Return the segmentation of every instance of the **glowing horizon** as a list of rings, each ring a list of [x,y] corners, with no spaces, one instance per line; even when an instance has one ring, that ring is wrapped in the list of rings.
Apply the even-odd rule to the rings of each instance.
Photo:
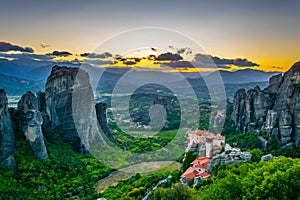
[[[213,1],[196,1],[192,0],[184,1],[175,0],[171,3],[154,0],[150,3],[157,5],[155,9],[150,9],[142,2],[136,0],[107,2],[101,1],[84,2],[75,0],[70,4],[69,2],[53,1],[42,2],[34,0],[23,2],[12,0],[3,2],[0,9],[1,27],[0,40],[9,42],[23,46],[28,46],[33,48],[37,54],[43,54],[55,51],[67,51],[76,54],[91,52],[100,44],[114,35],[127,30],[144,27],[160,27],[181,32],[194,40],[209,54],[224,58],[245,58],[261,65],[252,69],[271,71],[286,71],[296,62],[300,60],[300,42],[299,38],[300,30],[300,15],[298,11],[300,7],[300,2],[296,0],[285,1],[275,0],[243,2],[236,0],[231,0],[227,2]],[[116,43],[115,47],[122,49],[123,43]],[[108,48],[106,51],[116,54],[119,52],[112,52]],[[135,43],[134,39],[130,42]]]

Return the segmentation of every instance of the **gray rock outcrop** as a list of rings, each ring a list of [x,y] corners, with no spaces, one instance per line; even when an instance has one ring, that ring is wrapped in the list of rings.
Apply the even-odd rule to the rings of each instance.
[[[269,80],[269,84],[267,88],[267,91],[270,93],[277,93],[280,86],[281,86],[283,79],[283,78],[282,74],[277,74],[279,75],[276,75],[270,78]]]
[[[90,149],[90,140],[96,140],[103,144],[107,144],[99,130],[96,116],[93,91],[89,81],[89,76],[87,72],[81,69],[65,67],[53,66],[51,73],[47,80],[45,93],[46,101],[46,109],[50,119],[52,127],[58,126],[62,128],[65,137],[69,142],[75,151],[85,153]]]
[[[293,141],[298,146],[300,143],[300,62],[293,64],[291,69],[287,71],[284,75],[279,74],[270,78],[269,85],[266,89],[262,90],[258,87],[248,90],[246,97],[243,88],[237,91],[234,97],[232,119],[236,127],[236,131],[254,131],[252,123],[256,123],[256,128],[266,133],[265,138],[267,141],[273,137],[280,142],[284,144]],[[249,124],[252,124],[250,127]]]
[[[114,136],[111,132],[108,126],[107,121],[107,117],[106,113],[107,105],[105,103],[99,102],[101,103],[97,103],[95,106],[97,117],[99,123],[101,128],[105,135],[106,135],[112,139],[113,140],[115,140]]]
[[[36,96],[32,93],[28,92],[22,96],[20,101],[18,103],[18,108],[20,115],[21,121],[20,119],[20,124],[23,131],[26,137],[26,138],[35,154],[36,157],[41,160],[49,157],[48,156],[48,155],[46,147],[44,141],[44,137],[42,131],[43,118],[41,112],[37,110],[38,108],[38,100]]]
[[[231,115],[231,118],[236,126],[236,130],[237,132],[244,131],[245,122],[246,116],[246,94],[245,89],[238,89],[234,96],[233,105],[233,111]]]
[[[14,156],[16,151],[15,146],[15,137],[14,132],[12,127],[12,123],[8,109],[8,100],[5,91],[2,89],[0,89],[0,159],[1,165],[2,165],[9,169],[13,169],[16,165],[16,161]]]
[[[251,161],[252,155],[252,154],[248,152],[232,151],[234,152],[226,153],[223,152],[223,153],[215,155],[209,162],[208,167],[208,172],[210,172],[211,173],[216,166],[223,165],[233,164],[234,163],[247,162]]]
[[[49,115],[47,114],[46,109],[46,103],[45,92],[37,92],[37,104],[38,108],[37,106],[38,112],[39,110],[42,115],[43,121],[43,125],[47,127],[51,126],[50,125]]]
[[[273,155],[271,154],[266,154],[268,155],[263,155],[261,158],[262,161],[268,161],[272,159],[273,157]]]

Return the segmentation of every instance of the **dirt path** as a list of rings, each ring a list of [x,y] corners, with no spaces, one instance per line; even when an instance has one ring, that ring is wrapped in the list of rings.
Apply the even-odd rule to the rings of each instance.
[[[156,161],[154,162],[144,162],[124,168],[120,169],[117,171],[113,172],[107,177],[98,181],[96,185],[96,190],[101,193],[102,192],[110,186],[114,186],[117,185],[118,181],[121,180],[127,179],[136,174],[136,173],[140,173],[142,175],[148,175],[155,172],[160,171],[173,171],[180,168],[181,164],[175,161]]]

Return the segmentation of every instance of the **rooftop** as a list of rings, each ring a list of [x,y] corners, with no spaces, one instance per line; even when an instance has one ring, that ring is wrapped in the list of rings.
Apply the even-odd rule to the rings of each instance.
[[[203,178],[201,179],[205,179],[210,177],[212,175],[210,173],[204,172],[200,172],[195,176],[199,177],[199,176]]]
[[[199,157],[195,159],[191,164],[195,166],[196,167],[206,169],[208,168],[208,164],[211,159],[212,158],[206,157]]]
[[[198,174],[197,170],[192,167],[189,167],[181,176],[181,177],[185,176],[188,181],[194,179],[197,175]]]

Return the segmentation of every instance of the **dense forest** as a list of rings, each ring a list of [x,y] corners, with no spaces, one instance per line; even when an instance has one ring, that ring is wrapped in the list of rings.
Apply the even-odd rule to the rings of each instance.
[[[300,175],[300,159],[295,159],[282,157],[266,162],[262,161],[258,162],[236,164],[225,166],[221,166],[214,170],[212,177],[199,183],[193,187],[189,188],[179,183],[178,182],[179,175],[178,171],[173,172],[171,180],[161,185],[149,195],[149,199],[173,200],[182,199],[236,199],[297,199],[300,195],[300,182],[298,178]],[[108,188],[101,196],[107,199],[142,199],[142,195],[146,193],[147,189],[149,190],[160,180],[166,177],[167,173],[157,173],[153,175],[141,177],[139,174],[125,181],[120,181],[117,186]]]
[[[155,200],[156,199],[168,200],[181,198],[182,199],[298,199],[300,195],[300,182],[298,178],[300,175],[300,159],[295,159],[283,157],[278,158],[267,162],[262,161],[251,163],[244,163],[236,165],[221,166],[215,170],[213,176],[207,180],[200,182],[192,189],[178,185],[174,185],[170,188],[160,188],[155,191],[153,195]]]
[[[1,166],[0,167],[0,178],[2,183],[0,185],[0,199],[66,199],[70,198],[79,199],[95,199],[99,196],[96,192],[94,187],[96,182],[100,179],[110,174],[110,169],[105,165],[97,160],[90,154],[85,155],[74,152],[68,142],[64,141],[58,129],[43,129],[49,154],[49,158],[41,161],[35,157],[29,145],[22,134],[17,134],[16,143],[17,152],[16,157],[18,161],[17,166],[14,170],[8,170]]]
[[[252,153],[252,162],[223,166],[214,169],[210,178],[195,185],[191,182],[188,187],[179,183],[180,176],[185,169],[189,167],[189,163],[197,156],[190,153],[187,154],[183,163],[183,155],[177,160],[182,163],[182,170],[157,172],[153,174],[143,176],[137,174],[126,180],[122,180],[115,186],[111,186],[102,193],[96,193],[95,186],[97,181],[107,176],[114,170],[99,161],[90,154],[85,155],[74,152],[69,144],[63,138],[60,130],[43,127],[43,131],[50,158],[41,161],[36,158],[21,131],[16,126],[16,146],[17,150],[16,157],[18,161],[17,167],[13,170],[8,170],[0,166],[1,174],[0,199],[14,199],[22,197],[24,199],[96,199],[102,197],[106,199],[141,199],[147,195],[149,199],[258,199],[297,199],[300,195],[300,181],[296,178],[300,176],[300,148],[294,146],[290,149],[278,150],[276,144],[270,147],[267,151],[263,151],[257,137],[252,133],[235,133],[231,122],[227,116],[223,133],[226,137],[226,141],[230,144]],[[116,138],[115,144],[131,152],[141,152],[154,151],[164,146],[173,139],[176,134],[176,130],[164,130],[150,138],[137,138],[127,134],[118,128],[114,122],[108,123]],[[208,116],[209,110],[202,106],[199,128],[205,129],[208,125]],[[261,161],[261,156],[270,152],[276,156],[282,156],[266,162]],[[158,185],[161,180],[166,181]]]

